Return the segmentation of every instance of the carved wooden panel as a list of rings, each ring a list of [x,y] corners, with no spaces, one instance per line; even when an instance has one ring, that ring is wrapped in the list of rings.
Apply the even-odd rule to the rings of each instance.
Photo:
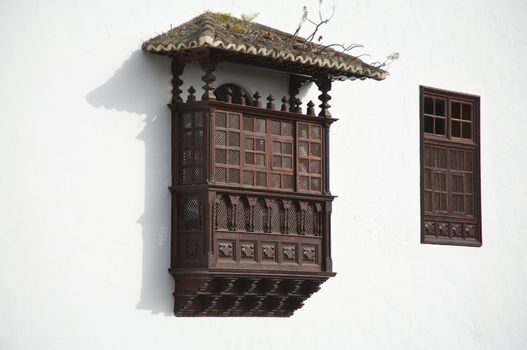
[[[306,299],[319,290],[321,285],[327,278],[298,279],[293,277],[277,277],[269,276],[255,277],[227,276],[219,274],[215,274],[208,277],[198,279],[185,276],[175,276],[176,281],[175,304],[174,310],[177,316],[257,316],[288,317],[292,315],[294,311],[301,307]]]

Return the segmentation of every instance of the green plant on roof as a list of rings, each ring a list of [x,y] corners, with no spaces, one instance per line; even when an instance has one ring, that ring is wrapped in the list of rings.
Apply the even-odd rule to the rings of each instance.
[[[218,20],[222,23],[227,23],[231,22],[232,18],[232,16],[228,13],[218,13],[217,16]]]

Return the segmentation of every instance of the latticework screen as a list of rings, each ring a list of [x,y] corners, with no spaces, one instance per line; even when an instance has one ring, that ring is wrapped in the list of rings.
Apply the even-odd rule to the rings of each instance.
[[[191,184],[202,183],[204,179],[204,173],[203,169],[204,159],[204,151],[203,147],[204,133],[203,129],[204,117],[204,112],[198,111],[194,112],[184,112],[180,117],[180,184]]]
[[[272,119],[224,111],[215,111],[214,116],[214,181],[218,183],[225,183],[258,188],[269,188],[288,191],[296,190],[311,192],[322,192],[322,131],[321,126],[315,124]],[[295,180],[295,169],[299,172]],[[297,127],[299,132],[294,132]]]

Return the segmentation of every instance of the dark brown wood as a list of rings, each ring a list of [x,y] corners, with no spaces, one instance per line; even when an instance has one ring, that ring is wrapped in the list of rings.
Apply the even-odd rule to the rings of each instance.
[[[328,94],[331,89],[331,77],[326,74],[322,74],[317,76],[315,82],[319,89],[321,93],[319,97],[320,102],[321,100],[319,116],[326,117],[331,117],[331,113],[329,111],[330,106],[328,102],[332,97]]]
[[[480,119],[479,111],[480,98],[477,96],[420,86],[420,145],[421,167],[421,243],[469,246],[482,246],[481,222],[480,153],[479,129]]]
[[[336,119],[316,117],[312,101],[307,106],[306,114],[302,114],[299,97],[294,97],[293,110],[289,109],[291,101],[286,95],[281,101],[281,107],[277,111],[274,96],[268,95],[266,108],[262,108],[261,95],[257,92],[251,97],[243,88],[233,84],[225,84],[214,90],[212,71],[206,56],[201,59],[204,70],[205,91],[201,101],[196,101],[194,87],[189,88],[186,103],[175,97],[170,106],[172,113],[173,166],[172,207],[171,273],[176,281],[174,310],[177,316],[263,316],[288,317],[328,278],[333,276],[330,246],[330,225],[331,203],[334,197],[327,191],[329,174],[326,145],[329,127]],[[176,80],[174,86],[182,86]]]
[[[267,109],[275,110],[275,106],[274,102],[275,98],[270,94],[267,98],[268,103],[267,104]]]
[[[282,102],[281,109],[279,110],[288,112],[290,108],[289,103],[289,98],[287,96],[283,96],[281,100]]]
[[[253,96],[254,100],[252,105],[255,107],[257,107],[261,108],[262,106],[261,100],[261,96],[258,91],[256,91]]]
[[[171,69],[173,78],[171,82],[172,84],[172,99],[171,103],[183,102],[181,95],[182,91],[180,88],[183,82],[180,78],[183,72],[185,64],[176,60],[177,59],[172,59],[171,64]]]
[[[195,95],[194,95],[196,91],[193,86],[189,86],[191,87],[188,90],[189,95],[188,95],[187,99],[187,103],[195,102],[196,100],[196,99]]]
[[[307,105],[307,110],[306,114],[309,115],[315,115],[315,111],[314,108],[315,104],[310,100]]]
[[[216,98],[213,92],[214,88],[213,83],[216,78],[213,74],[216,67],[217,62],[216,62],[215,58],[210,55],[204,57],[200,60],[200,64],[204,72],[204,74],[201,79],[205,84],[203,87],[204,92],[202,96],[202,100],[215,100]]]

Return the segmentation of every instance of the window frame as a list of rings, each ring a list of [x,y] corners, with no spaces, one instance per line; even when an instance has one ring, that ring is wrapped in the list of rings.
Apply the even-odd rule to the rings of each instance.
[[[420,219],[421,229],[420,237],[422,244],[433,244],[480,247],[482,243],[481,202],[481,180],[480,175],[481,171],[480,154],[481,145],[480,138],[480,122],[481,118],[480,107],[480,96],[423,86],[419,86],[420,130],[420,207],[421,215]],[[453,150],[469,150],[473,152],[472,176],[474,201],[473,206],[473,216],[470,220],[475,220],[475,239],[466,239],[463,232],[463,238],[452,237],[451,231],[454,224],[459,224],[469,216],[465,215],[453,214],[449,203],[447,207],[448,212],[446,215],[425,213],[425,145],[447,148],[447,155]],[[444,98],[447,102],[445,116],[445,136],[425,133],[425,96]],[[460,102],[458,101],[471,103],[473,107],[472,116],[472,139],[467,139],[452,137],[451,123],[452,115],[452,102]],[[448,223],[448,237],[438,237],[436,226],[443,223]],[[436,236],[426,235],[425,221],[434,221]],[[447,179],[447,202],[452,196],[453,190],[449,179]],[[448,173],[450,177],[451,171],[450,155],[447,159]],[[466,230],[464,222],[461,230]]]

